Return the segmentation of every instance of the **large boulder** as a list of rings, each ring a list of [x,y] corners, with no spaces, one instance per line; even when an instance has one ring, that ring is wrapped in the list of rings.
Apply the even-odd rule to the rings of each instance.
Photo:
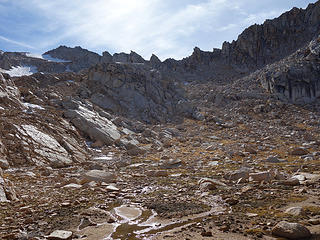
[[[296,223],[291,223],[284,221],[280,221],[272,230],[272,234],[276,236],[282,237],[290,239],[304,239],[312,237],[310,232],[307,228],[300,224]]]
[[[76,127],[86,135],[90,137],[91,140],[95,141],[99,141],[107,145],[112,145],[115,141],[121,137],[120,133],[117,129],[117,126],[113,124],[110,120],[104,117],[100,116],[97,112],[89,110],[89,109],[79,103],[79,106],[76,105],[76,109],[68,109],[64,112],[64,116],[69,119]],[[63,105],[68,106],[68,103]]]
[[[117,177],[114,173],[108,172],[101,170],[91,170],[83,174],[83,176],[84,180],[89,181],[103,182],[107,183],[114,182],[117,178]]]

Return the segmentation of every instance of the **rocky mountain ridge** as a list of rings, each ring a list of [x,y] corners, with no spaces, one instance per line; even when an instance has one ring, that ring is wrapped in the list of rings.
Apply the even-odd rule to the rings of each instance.
[[[116,53],[113,55],[105,51],[102,55],[77,47],[73,48],[62,46],[47,52],[43,55],[63,60],[62,62],[48,61],[44,59],[29,57],[24,53],[1,53],[0,60],[0,68],[8,69],[13,66],[35,66],[39,72],[50,73],[69,71],[78,72],[89,68],[97,64],[112,63],[141,64],[155,69],[161,72],[162,76],[181,82],[205,82],[210,81],[220,84],[228,84],[261,68],[289,56],[300,48],[307,46],[311,40],[319,34],[320,24],[320,3],[311,4],[305,9],[294,8],[291,10],[272,20],[267,20],[261,25],[254,25],[248,28],[241,33],[236,41],[223,43],[222,49],[215,49],[211,52],[202,51],[196,47],[192,55],[181,60],[168,59],[162,62],[153,54],[149,60],[145,60],[139,55],[133,51],[129,54],[123,53]]]

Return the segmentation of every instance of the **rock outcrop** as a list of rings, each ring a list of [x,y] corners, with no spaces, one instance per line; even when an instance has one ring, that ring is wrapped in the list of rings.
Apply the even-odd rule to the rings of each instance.
[[[191,116],[194,111],[189,102],[186,100],[183,89],[178,82],[173,81],[169,79],[164,78],[160,72],[143,65],[123,64],[110,63],[106,64],[100,64],[90,68],[87,85],[91,93],[90,99],[93,103],[106,110],[132,118],[148,122],[164,122],[176,119],[182,116]]]
[[[73,124],[75,126],[81,131],[88,136],[94,141],[99,141],[107,145],[112,145],[116,140],[120,139],[121,136],[117,128],[111,121],[95,112],[90,110],[84,106],[73,102],[75,108],[69,108],[65,111],[64,116],[69,119]]]
[[[269,65],[249,77],[253,78],[257,78],[265,89],[274,94],[283,100],[302,104],[309,103],[320,97],[320,65],[319,67],[320,59],[320,35],[317,38],[313,40],[304,48],[302,48],[290,56],[274,64]]]
[[[47,109],[46,112],[44,107],[28,102],[23,102],[23,100],[28,100],[27,96],[23,99],[21,97],[21,93],[8,75],[4,75],[0,74],[0,105],[1,109],[0,120],[0,131],[1,135],[0,148],[0,158],[5,160],[7,167],[12,167],[36,165],[49,165],[55,168],[70,166],[74,162],[80,162],[86,160],[86,152],[82,150],[80,137],[72,126],[58,115],[53,109]],[[32,95],[31,88],[28,90],[29,96]],[[38,98],[38,102],[43,104],[42,100]]]
[[[17,107],[22,107],[22,105],[19,99],[20,97],[20,93],[18,89],[10,78],[11,77],[7,74],[1,74],[0,72],[0,107],[3,111],[8,105],[13,106],[19,108]]]
[[[148,62],[142,58],[142,57],[135,52],[133,51],[131,51],[130,54],[122,53],[115,53],[112,58],[112,62],[129,63],[140,63],[142,64]]]

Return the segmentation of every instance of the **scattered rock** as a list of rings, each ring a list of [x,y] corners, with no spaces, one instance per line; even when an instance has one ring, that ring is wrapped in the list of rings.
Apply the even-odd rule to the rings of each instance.
[[[166,177],[168,176],[168,172],[165,170],[157,170],[153,171],[149,171],[145,174],[147,174],[147,176],[154,177]]]
[[[201,186],[205,186],[203,187],[210,189],[208,190],[212,190],[214,189],[218,186],[222,187],[226,187],[228,186],[224,183],[215,179],[203,178],[199,180],[198,183]]]
[[[251,154],[257,154],[257,151],[251,146],[246,145],[244,150],[246,151],[244,152],[247,152]]]
[[[309,223],[313,225],[320,225],[320,218],[312,218],[308,220],[308,224]]]

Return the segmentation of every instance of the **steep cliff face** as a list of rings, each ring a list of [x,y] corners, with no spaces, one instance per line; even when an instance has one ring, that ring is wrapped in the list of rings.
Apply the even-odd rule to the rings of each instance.
[[[240,34],[237,40],[231,43],[225,42],[222,48],[222,56],[228,64],[244,67],[247,71],[262,67],[267,64],[277,61],[291,54],[312,40],[312,38],[318,34],[320,30],[320,2],[309,5],[307,9],[302,9],[294,8],[290,11],[283,14],[279,17],[275,19],[265,21],[265,23],[261,25],[253,25]]]
[[[296,103],[306,103],[311,102],[320,97],[320,36],[309,43],[307,47],[300,49],[290,56],[277,63],[267,66],[263,69],[255,74],[260,81],[263,87],[272,93],[274,93],[281,98]]]

